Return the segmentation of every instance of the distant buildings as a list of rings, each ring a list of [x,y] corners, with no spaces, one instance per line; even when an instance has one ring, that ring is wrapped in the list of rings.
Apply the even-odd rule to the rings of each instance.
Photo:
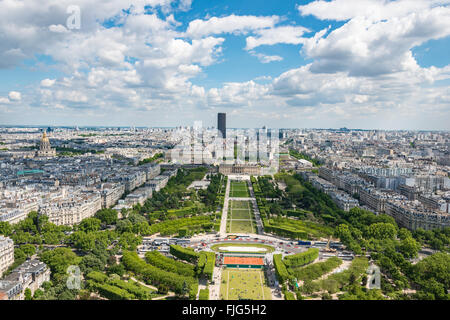
[[[232,164],[221,164],[219,167],[219,172],[225,175],[235,174],[256,175],[260,175],[261,173],[261,166],[257,165],[243,164],[244,165]]]
[[[414,230],[421,228],[425,230],[442,229],[446,227],[450,227],[450,214],[437,211],[431,211],[422,206],[416,201],[400,201],[387,201],[385,210],[387,214],[393,217],[399,225],[399,226]]]
[[[160,175],[158,176],[157,176],[147,182],[146,185],[152,188],[153,190],[158,191],[166,186],[169,179],[169,176],[164,175]]]
[[[3,274],[9,267],[9,266],[13,264],[14,260],[14,245],[13,240],[7,237],[0,235],[0,278],[1,278]]]
[[[321,179],[312,174],[303,174],[315,187],[330,195],[334,202],[342,209],[347,211],[353,207],[358,206],[358,201],[348,195],[358,195],[360,204],[364,205],[378,213],[385,213],[393,217],[400,226],[413,230],[420,228],[427,230],[436,229],[441,229],[450,226],[450,202],[447,195],[442,191],[443,195],[421,194],[413,187],[401,184],[398,192],[391,189],[378,189],[374,184],[373,176],[367,176],[364,172],[362,175],[369,181],[366,181],[358,176],[347,171],[339,170],[334,170],[328,167],[322,166],[319,170],[319,176],[324,179]],[[339,189],[346,191],[348,194],[343,193],[334,189],[330,184],[334,185]],[[406,170],[396,170],[402,173],[409,172]],[[437,179],[427,179],[427,181],[437,181]],[[379,170],[384,174],[387,170]]]

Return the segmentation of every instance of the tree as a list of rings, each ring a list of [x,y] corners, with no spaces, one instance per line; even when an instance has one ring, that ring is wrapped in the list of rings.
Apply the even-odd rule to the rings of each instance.
[[[33,300],[37,300],[44,295],[44,293],[41,289],[37,289],[34,294],[33,296]]]
[[[413,258],[417,256],[419,249],[420,251],[420,246],[412,237],[408,237],[403,240],[400,241],[399,250],[406,258]]]
[[[92,271],[102,271],[105,269],[105,265],[104,261],[95,255],[91,253],[90,254],[83,256],[81,261],[80,266],[81,271],[85,274],[87,274]]]
[[[128,232],[132,232],[133,226],[133,225],[129,219],[125,219],[118,221],[116,227],[117,232],[121,233]]]
[[[101,222],[99,219],[95,218],[88,218],[83,220],[80,222],[79,227],[80,230],[89,233],[87,232],[92,232],[100,230]]]
[[[364,288],[367,284],[368,278],[366,274],[363,274],[362,278],[361,279],[361,284]]]
[[[335,236],[339,238],[343,243],[348,243],[352,241],[353,239],[353,237],[348,225],[344,224],[341,224],[335,228]]]
[[[103,223],[107,225],[115,224],[118,220],[118,214],[116,210],[110,209],[101,209],[103,210],[99,210],[95,215],[95,218],[97,218]]]
[[[356,275],[352,272],[349,277],[349,284],[351,285],[355,284],[356,280]]]
[[[327,292],[326,292],[322,294],[322,300],[332,300],[332,299],[331,295]]]
[[[395,226],[389,223],[379,222],[380,223],[375,223],[370,225],[367,229],[367,236],[370,237],[381,240],[386,239],[394,239],[396,235],[396,230]]]
[[[121,264],[114,264],[109,267],[107,271],[108,274],[116,274],[120,276],[121,278],[124,275],[125,271],[125,269],[123,265]]]
[[[0,222],[0,234],[6,236],[10,236],[12,233],[13,229],[9,222]]]
[[[32,293],[30,288],[26,288],[24,293],[25,295],[25,300],[32,300]]]
[[[184,281],[183,283],[182,290],[182,294],[184,298],[189,292],[189,287],[186,281]]]
[[[31,244],[27,244],[20,246],[20,248],[24,253],[27,257],[30,257],[35,254],[36,250],[35,246]]]
[[[66,274],[67,268],[71,265],[77,265],[81,262],[81,258],[79,257],[71,250],[67,248],[56,248],[56,249],[43,252],[40,256],[41,260],[51,269],[52,275],[57,274],[61,275]]]
[[[444,288],[450,288],[450,278],[448,275],[448,270],[450,270],[450,255],[446,253],[439,252],[434,254],[423,259],[413,266],[410,276],[412,276],[416,282],[422,286],[426,286],[429,281],[434,279],[437,282],[442,284]]]
[[[401,228],[398,233],[398,237],[402,240],[409,238],[412,238],[412,234],[409,230],[405,228]]]
[[[159,284],[157,288],[158,288],[158,293],[163,294],[167,294],[169,290],[168,286],[164,284]]]

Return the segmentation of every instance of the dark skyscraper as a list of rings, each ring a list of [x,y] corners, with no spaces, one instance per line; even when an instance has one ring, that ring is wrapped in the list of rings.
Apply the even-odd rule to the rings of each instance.
[[[222,134],[222,136],[225,140],[226,136],[226,114],[224,113],[218,113],[218,129]]]

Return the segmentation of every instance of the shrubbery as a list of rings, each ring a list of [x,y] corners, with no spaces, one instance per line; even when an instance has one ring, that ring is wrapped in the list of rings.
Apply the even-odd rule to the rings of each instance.
[[[311,248],[304,252],[299,253],[297,254],[286,256],[284,259],[284,263],[288,266],[293,268],[302,266],[312,262],[319,257],[319,249],[315,248]]]
[[[178,245],[170,245],[170,253],[174,256],[182,260],[195,264],[197,264],[199,257],[200,259],[200,254],[194,251],[193,249],[189,248],[185,248]]]
[[[138,257],[137,253],[133,252],[125,251],[123,253],[122,262],[127,269],[142,277],[145,282],[157,286],[162,285],[166,286],[177,294],[183,294],[185,282],[189,288],[189,297],[192,298],[196,297],[198,288],[198,283],[197,279],[180,275],[175,273],[166,271],[148,264]]]
[[[157,251],[150,251],[145,254],[145,258],[148,263],[158,268],[168,271],[191,277],[195,276],[194,266],[172,259],[163,255]]]
[[[199,300],[209,300],[209,289],[201,289],[199,292]]]
[[[325,261],[316,263],[300,268],[296,267],[292,268],[288,268],[288,271],[294,275],[298,280],[313,280],[318,278],[328,273],[342,264],[342,260],[336,257],[331,257]]]
[[[277,278],[280,283],[283,283],[289,279],[289,277],[290,277],[285,265],[282,260],[282,255],[280,254],[274,254],[273,257],[273,261]]]
[[[189,218],[182,218],[174,220],[169,220],[151,225],[149,229],[149,235],[159,233],[164,236],[169,235],[177,234],[181,228],[185,227],[194,232],[207,231],[211,230],[213,226],[212,216],[197,216]]]

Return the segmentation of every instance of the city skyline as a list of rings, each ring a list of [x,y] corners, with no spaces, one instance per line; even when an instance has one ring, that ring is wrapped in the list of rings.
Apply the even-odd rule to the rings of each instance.
[[[355,128],[371,130],[450,130],[450,58],[447,53],[450,46],[450,1],[408,0],[389,1],[385,0],[268,1],[263,4],[196,0],[136,0],[103,2],[78,0],[53,2],[46,0],[38,4],[13,1],[0,3],[0,30],[2,34],[0,49],[0,125],[56,126],[157,127],[191,126],[195,121],[202,121],[205,127],[216,126],[216,113],[225,112],[231,126],[237,128],[275,127],[280,128]]]

